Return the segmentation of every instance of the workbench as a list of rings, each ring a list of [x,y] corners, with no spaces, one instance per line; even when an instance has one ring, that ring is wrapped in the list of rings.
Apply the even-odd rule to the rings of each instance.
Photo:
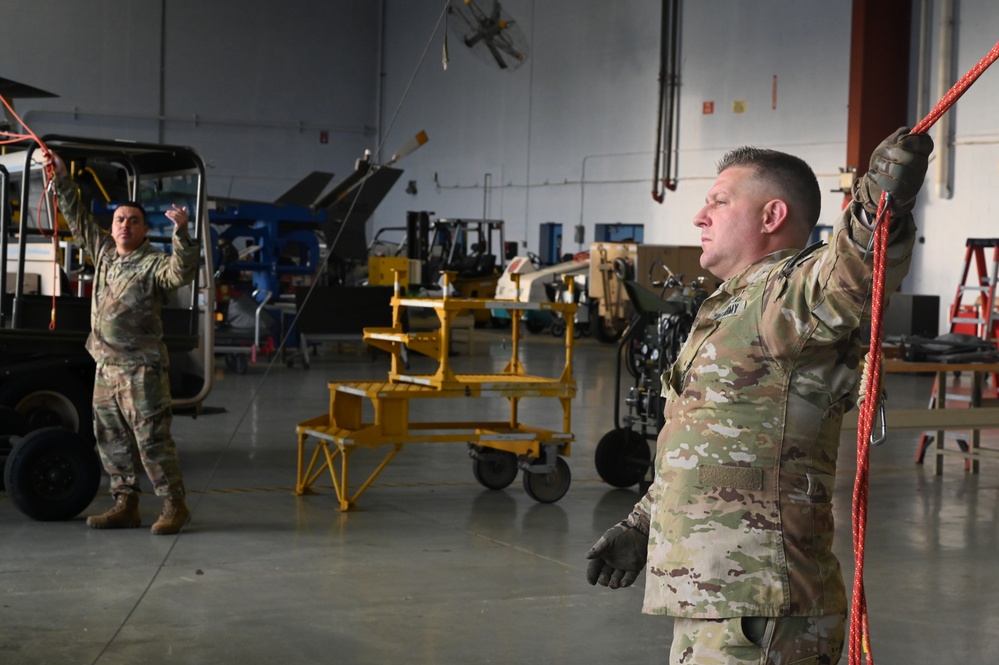
[[[982,386],[986,375],[999,373],[999,363],[968,363],[912,362],[888,357],[883,364],[885,374],[900,373],[935,374],[935,398],[929,408],[886,408],[887,430],[919,430],[935,432],[935,475],[942,475],[944,457],[950,455],[962,457],[970,463],[971,472],[979,472],[979,461],[984,458],[999,459],[999,450],[980,448],[980,430],[999,429],[999,408],[991,408],[983,405]],[[949,408],[948,404],[947,387],[947,377],[948,373],[971,373],[970,398],[966,407]],[[953,430],[971,430],[970,447],[964,442],[958,450],[944,448],[945,432]],[[844,416],[843,429],[857,429],[858,409],[854,409]],[[922,463],[926,445],[921,441],[916,462]]]

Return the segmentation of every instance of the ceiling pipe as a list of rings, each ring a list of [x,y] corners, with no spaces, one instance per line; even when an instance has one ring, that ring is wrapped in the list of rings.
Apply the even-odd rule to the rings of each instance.
[[[332,126],[300,122],[269,122],[211,117],[194,114],[189,116],[177,115],[97,112],[88,112],[75,108],[71,111],[36,109],[32,109],[23,114],[24,121],[29,124],[27,119],[42,116],[70,116],[75,120],[82,118],[130,120],[144,120],[159,122],[193,123],[195,127],[202,125],[209,125],[271,129],[289,129],[298,131],[315,130],[366,135],[372,135],[375,130],[369,126]]]
[[[954,9],[953,0],[942,0],[940,20],[940,42],[938,64],[938,98],[943,98],[954,84],[953,63]],[[943,199],[950,199],[953,195],[951,183],[952,171],[952,113],[944,113],[937,122],[937,137],[935,142],[936,160],[936,183],[937,195]]]
[[[662,0],[659,87],[652,196],[655,201],[661,204],[664,200],[666,190],[675,191],[676,187],[674,164],[676,157],[676,140],[678,136],[679,94],[678,80],[679,38],[679,16],[681,0]]]

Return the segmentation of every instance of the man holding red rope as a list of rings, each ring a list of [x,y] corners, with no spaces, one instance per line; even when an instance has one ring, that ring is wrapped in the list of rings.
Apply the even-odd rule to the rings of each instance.
[[[90,336],[86,347],[97,363],[94,391],[94,421],[99,454],[110,477],[110,491],[116,502],[106,513],[87,517],[88,526],[99,529],[136,528],[142,524],[138,503],[140,488],[135,466],[140,461],[157,495],[164,499],[161,515],[150,530],[155,535],[177,534],[190,517],[176,446],[170,431],[172,419],[167,347],[164,343],[160,310],[169,293],[194,279],[199,265],[199,246],[189,237],[187,208],[175,206],[164,214],[175,224],[170,255],[151,246],[147,238],[149,228],[145,210],[137,202],[125,202],[115,207],[110,234],[102,229],[86,210],[61,158],[46,152],[45,165],[52,173],[59,206],[76,239],[85,247],[95,267]]]
[[[701,230],[702,266],[726,281],[703,303],[679,358],[663,377],[666,422],[657,440],[656,473],[653,485],[627,518],[607,531],[588,552],[588,582],[613,588],[628,587],[647,566],[644,613],[675,616],[670,664],[837,664],[845,637],[846,596],[840,566],[833,552],[832,499],[843,412],[856,401],[862,357],[861,327],[869,317],[873,257],[869,250],[882,191],[890,197],[892,209],[885,267],[885,294],[895,291],[908,271],[916,231],[911,211],[925,175],[933,140],[902,128],[885,140],[871,156],[870,169],[854,184],[853,199],[836,224],[830,245],[804,248],[819,217],[820,191],[814,172],[800,159],[777,151],[748,148],[734,150],[721,159],[716,180],[693,223]]]

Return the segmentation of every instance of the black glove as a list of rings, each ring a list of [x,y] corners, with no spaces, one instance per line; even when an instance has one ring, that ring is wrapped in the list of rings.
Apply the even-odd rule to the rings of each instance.
[[[928,157],[933,149],[933,140],[927,134],[908,134],[909,129],[904,127],[899,129],[880,144],[871,155],[869,171],[854,182],[854,197],[873,217],[877,212],[882,191],[886,192],[891,196],[892,216],[899,218],[911,212],[927,171]]]
[[[647,562],[648,536],[628,525],[627,521],[622,521],[607,530],[587,553],[586,558],[590,560],[587,569],[587,580],[592,585],[608,586],[612,589],[627,587],[633,584]]]

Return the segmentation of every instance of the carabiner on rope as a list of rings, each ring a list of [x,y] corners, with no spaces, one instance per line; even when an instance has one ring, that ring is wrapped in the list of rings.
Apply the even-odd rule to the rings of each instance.
[[[887,395],[884,389],[881,393],[878,410],[879,411],[881,427],[880,428],[880,434],[876,438],[873,429],[870,435],[870,444],[872,447],[882,445],[887,439],[887,430],[886,405]]]
[[[863,261],[866,262],[868,256],[872,250],[875,241],[877,228],[881,224],[891,205],[891,196],[889,192],[884,192],[885,204],[876,218],[871,228],[872,234],[863,256]]]

